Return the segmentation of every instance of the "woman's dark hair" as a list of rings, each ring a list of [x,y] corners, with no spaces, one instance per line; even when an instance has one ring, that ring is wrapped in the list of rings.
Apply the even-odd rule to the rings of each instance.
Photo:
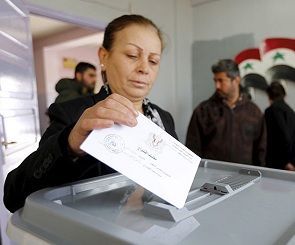
[[[107,26],[104,33],[104,37],[102,46],[107,50],[109,51],[112,49],[114,42],[117,31],[118,32],[131,25],[137,24],[135,25],[149,26],[154,28],[160,40],[161,44],[161,48],[163,51],[164,47],[163,35],[160,29],[149,19],[140,15],[137,15],[133,14],[131,15],[123,15],[111,21]],[[107,79],[105,70],[101,72],[102,75],[103,83],[107,83]]]
[[[273,81],[268,87],[266,91],[270,100],[274,101],[284,99],[284,98],[286,94],[285,90],[281,83],[278,81]]]
[[[112,49],[115,38],[116,33],[131,25],[135,24],[138,25],[149,26],[153,27],[158,35],[161,42],[162,50],[164,49],[163,36],[161,30],[150,20],[145,17],[138,15],[133,14],[131,15],[124,15],[117,18],[110,22],[107,26],[105,30],[103,43],[103,47],[107,50],[109,51]]]
[[[219,60],[216,64],[212,65],[211,69],[214,74],[222,72],[225,72],[229,78],[233,79],[241,75],[240,74],[240,73],[238,65],[236,62],[230,59],[222,59],[224,60]]]

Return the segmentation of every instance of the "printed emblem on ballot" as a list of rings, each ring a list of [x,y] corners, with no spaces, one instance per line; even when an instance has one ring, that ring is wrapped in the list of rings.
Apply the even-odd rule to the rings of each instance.
[[[125,146],[125,144],[123,138],[121,136],[114,134],[110,134],[106,136],[105,136],[104,140],[104,144],[107,150],[108,150],[113,153],[120,153],[124,150]]]

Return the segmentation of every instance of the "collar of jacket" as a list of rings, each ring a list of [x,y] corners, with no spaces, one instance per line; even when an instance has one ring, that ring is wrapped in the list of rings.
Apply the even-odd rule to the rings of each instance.
[[[286,104],[287,103],[283,100],[285,99],[278,99],[274,101],[273,100],[272,105],[276,106],[280,106],[279,107]]]
[[[68,78],[63,78],[58,81],[58,82],[55,86],[55,90],[59,93],[60,93],[66,90],[72,90],[76,91],[80,94],[82,94],[83,87],[82,83],[78,82],[76,79]]]
[[[219,93],[215,92],[210,98],[209,100],[214,102],[217,103],[221,103],[228,107],[228,106],[224,99]],[[238,106],[242,105],[249,101],[249,100],[246,95],[242,93],[241,92],[238,100],[233,108],[234,108]]]

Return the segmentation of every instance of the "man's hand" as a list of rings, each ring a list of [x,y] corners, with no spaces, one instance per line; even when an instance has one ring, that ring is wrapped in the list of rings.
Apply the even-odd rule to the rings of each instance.
[[[285,169],[291,171],[295,171],[295,167],[292,163],[288,163],[287,165],[286,163]]]

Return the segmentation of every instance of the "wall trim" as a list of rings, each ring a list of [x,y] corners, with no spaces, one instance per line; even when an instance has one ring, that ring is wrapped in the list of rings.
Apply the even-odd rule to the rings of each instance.
[[[53,9],[38,5],[25,1],[25,5],[28,10],[30,14],[34,14],[61,21],[66,22],[80,26],[85,27],[91,28],[100,29],[100,30],[105,29],[107,23],[100,22],[100,21],[89,18],[87,18],[80,16],[77,19],[77,15],[57,10],[53,10]]]

